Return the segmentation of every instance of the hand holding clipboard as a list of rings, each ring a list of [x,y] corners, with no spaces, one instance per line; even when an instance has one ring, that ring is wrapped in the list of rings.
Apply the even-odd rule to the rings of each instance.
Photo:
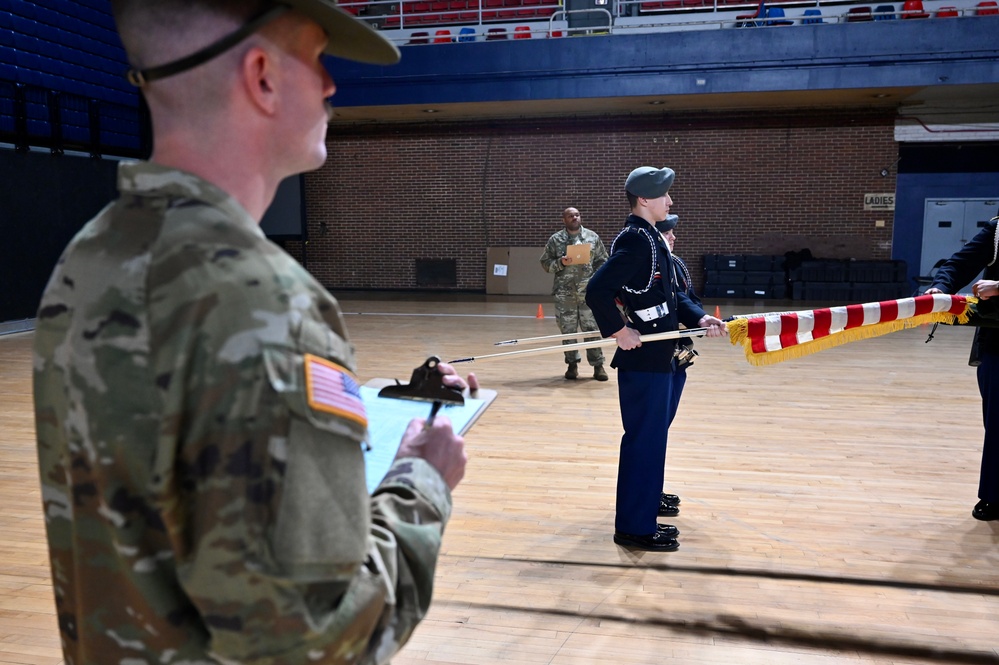
[[[567,245],[566,249],[566,253],[562,260],[563,265],[575,265],[588,264],[590,261],[590,256],[592,245],[588,243]]]

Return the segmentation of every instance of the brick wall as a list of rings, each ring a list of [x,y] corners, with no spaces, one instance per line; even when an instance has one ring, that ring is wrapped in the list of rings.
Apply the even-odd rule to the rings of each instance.
[[[893,220],[891,213],[863,212],[864,193],[895,191],[894,173],[881,178],[880,169],[896,161],[892,111],[835,113],[735,114],[461,123],[332,127],[328,138],[330,158],[324,168],[305,177],[309,241],[308,268],[330,289],[415,289],[415,260],[455,258],[458,290],[484,291],[487,246],[540,246],[561,226],[560,211],[571,204],[581,210],[584,225],[598,232],[609,246],[628,212],[622,184],[632,168],[642,165],[668,165],[678,173],[671,193],[678,218],[676,254],[685,257],[699,280],[702,254],[779,254],[808,247],[816,258],[890,259]],[[875,219],[885,219],[885,227],[875,228]]]

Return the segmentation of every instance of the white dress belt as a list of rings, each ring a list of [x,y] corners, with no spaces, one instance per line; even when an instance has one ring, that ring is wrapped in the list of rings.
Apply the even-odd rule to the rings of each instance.
[[[667,301],[658,305],[640,310],[633,311],[633,313],[644,322],[652,321],[666,316],[670,312]]]

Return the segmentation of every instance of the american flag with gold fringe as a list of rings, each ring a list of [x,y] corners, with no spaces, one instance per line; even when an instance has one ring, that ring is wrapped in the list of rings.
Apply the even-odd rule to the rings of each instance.
[[[748,361],[755,365],[773,364],[790,358],[799,357],[856,340],[874,337],[928,323],[967,323],[971,314],[971,307],[978,299],[959,295],[931,294],[902,299],[794,312],[779,312],[738,317],[727,323],[730,340],[733,344],[742,344]]]

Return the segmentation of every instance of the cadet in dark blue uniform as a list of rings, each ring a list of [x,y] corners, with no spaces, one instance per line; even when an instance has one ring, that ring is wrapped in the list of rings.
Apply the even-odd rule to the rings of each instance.
[[[685,293],[696,306],[701,307],[702,303],[693,288],[692,279],[686,264],[679,256],[673,254],[675,239],[673,231],[678,222],[678,216],[674,214],[669,214],[665,221],[659,222],[655,225],[666,241],[672,256],[674,281],[678,292]],[[686,368],[691,364],[696,354],[693,350],[693,340],[686,336],[677,341],[676,365],[673,377],[673,393],[671,403],[671,416],[670,425],[675,417],[686,380]],[[660,511],[662,515],[666,506],[679,504],[679,497],[671,494],[664,494]]]
[[[985,521],[999,520],[999,327],[981,327],[976,336],[978,363],[977,376],[983,403],[983,418],[985,431],[978,494],[980,500],[971,513],[974,518]],[[979,233],[937,270],[934,282],[925,293],[956,293],[973,279],[984,269],[984,279],[974,283],[972,291],[975,296],[985,301],[999,295],[999,242],[996,216]]]
[[[675,239],[673,230],[678,222],[678,216],[670,213],[664,221],[657,222],[656,226],[666,241],[672,256],[674,269],[673,274],[677,291],[686,294],[694,304],[700,307],[702,303],[693,288],[692,279],[685,262],[678,256],[673,254]],[[675,370],[673,376],[669,426],[675,418],[687,377],[686,369],[693,361],[697,354],[693,347],[693,341],[689,336],[678,339],[677,345]],[[672,516],[679,513],[680,498],[676,495],[663,492],[660,501],[659,516]]]
[[[675,340],[641,343],[640,335],[677,330],[680,322],[689,327],[706,327],[711,338],[728,334],[722,321],[708,315],[674,284],[672,259],[666,242],[654,225],[666,219],[672,201],[667,192],[676,174],[669,168],[640,167],[629,174],[624,187],[631,209],[624,228],[613,243],[609,260],[595,273],[588,284],[586,300],[604,337],[614,337],[619,345],[611,365],[618,370],[619,399],[624,430],[619,458],[614,543],[648,551],[671,551],[678,548],[676,528],[657,524],[663,481],[668,428],[671,420]],[[616,301],[623,305],[627,320],[623,320]]]

